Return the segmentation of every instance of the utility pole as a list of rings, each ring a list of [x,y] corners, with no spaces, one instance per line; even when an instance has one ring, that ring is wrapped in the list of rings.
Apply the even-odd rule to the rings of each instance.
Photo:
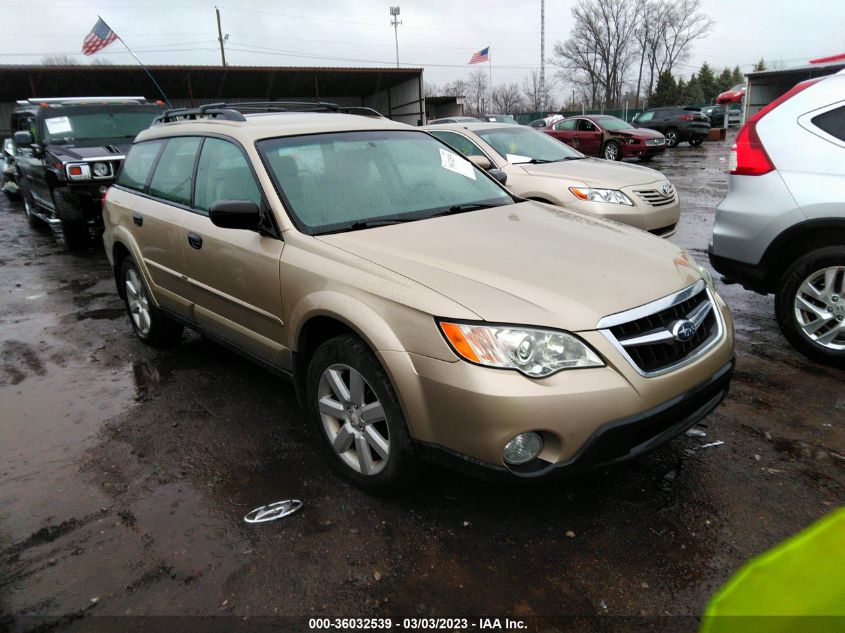
[[[400,12],[400,6],[391,6],[389,10],[391,16],[392,16],[390,24],[394,26],[395,34],[396,58],[396,63],[397,69],[399,66],[399,60],[398,37],[398,26],[403,23],[398,19]]]
[[[542,110],[546,104],[545,97],[545,15],[544,8],[545,0],[541,0],[541,40],[540,45],[541,49],[540,80],[540,106]]]
[[[221,54],[222,64],[224,67],[227,65],[225,56],[224,43],[228,37],[228,33],[225,39],[222,35],[221,20],[219,8],[215,7],[217,23],[218,31],[218,39],[220,46],[220,50]]]

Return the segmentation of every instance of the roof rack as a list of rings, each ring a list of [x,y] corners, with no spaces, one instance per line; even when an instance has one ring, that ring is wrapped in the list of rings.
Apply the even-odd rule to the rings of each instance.
[[[269,102],[245,102],[227,103],[223,102],[207,104],[194,108],[180,108],[167,110],[160,116],[156,118],[153,124],[167,123],[179,120],[195,120],[199,118],[218,118],[224,120],[242,122],[246,121],[244,113],[255,113],[262,112],[269,113],[298,112],[340,112],[381,118],[382,114],[371,108],[360,106],[339,106],[333,103],[325,102],[273,101]]]
[[[142,96],[126,96],[122,97],[104,96],[93,96],[89,97],[32,98],[17,101],[17,105],[22,106],[39,106],[46,104],[51,106],[58,105],[84,105],[93,104],[118,103],[147,104],[147,99]]]

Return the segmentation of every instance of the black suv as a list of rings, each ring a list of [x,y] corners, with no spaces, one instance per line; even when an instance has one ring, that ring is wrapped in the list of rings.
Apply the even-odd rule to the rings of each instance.
[[[708,137],[711,126],[708,117],[697,108],[669,107],[647,109],[633,118],[632,124],[638,127],[648,128],[664,133],[667,147],[674,147],[685,141],[694,146],[701,144]]]
[[[125,153],[135,136],[164,111],[163,104],[149,103],[142,97],[93,97],[89,98],[58,98],[18,101],[11,120],[16,152],[15,161],[19,185],[28,221],[33,227],[45,222],[50,226],[58,242],[70,250],[77,250],[89,247],[91,232],[102,231],[101,198],[107,187],[113,183]]]

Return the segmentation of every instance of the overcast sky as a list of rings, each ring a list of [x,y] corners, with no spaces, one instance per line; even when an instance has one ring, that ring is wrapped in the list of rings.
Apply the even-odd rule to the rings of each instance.
[[[44,55],[69,54],[84,64],[98,58],[119,64],[133,61],[119,41],[88,59],[80,53],[81,42],[100,14],[146,64],[220,64],[214,3],[197,0],[53,0],[0,0],[0,64],[38,63]],[[389,0],[321,0],[313,3],[260,0],[219,0],[224,34],[230,34],[226,46],[227,63],[236,65],[365,66],[395,65],[394,30],[389,24]],[[401,8],[399,35],[400,64],[425,67],[425,81],[442,84],[467,75],[475,67],[466,65],[472,53],[490,44],[494,84],[521,80],[531,69],[540,68],[540,0],[394,0]],[[718,68],[737,65],[746,72],[760,57],[783,66],[801,65],[811,58],[845,52],[845,0],[702,0],[704,10],[716,23],[709,37],[696,42],[682,71],[688,75],[705,60]],[[555,42],[566,38],[572,25],[571,9],[576,0],[546,0],[546,53],[549,58]],[[555,69],[547,64],[547,74]]]

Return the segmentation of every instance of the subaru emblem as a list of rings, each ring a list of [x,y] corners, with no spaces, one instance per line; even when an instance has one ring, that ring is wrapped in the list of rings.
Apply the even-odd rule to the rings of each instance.
[[[672,191],[672,188],[669,182],[665,182],[661,187],[661,193],[662,193],[664,197],[669,197]]]
[[[697,327],[694,322],[688,319],[684,319],[673,322],[671,329],[671,333],[674,339],[681,342],[688,342],[695,336]]]

